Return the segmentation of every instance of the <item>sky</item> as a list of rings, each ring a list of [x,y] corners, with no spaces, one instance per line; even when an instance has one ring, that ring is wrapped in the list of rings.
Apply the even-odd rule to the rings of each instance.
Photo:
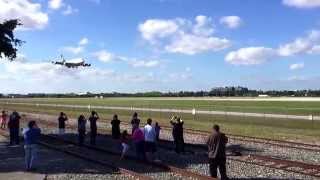
[[[0,0],[0,21],[17,18],[23,23],[15,32],[17,38],[26,41],[18,50],[18,58],[13,63],[5,59],[0,60],[0,93],[32,93],[103,92],[178,91],[183,90],[209,90],[214,87],[223,86],[244,86],[252,89],[273,90],[320,89],[320,0],[196,0],[42,0]],[[58,60],[61,54],[68,60],[81,57],[93,66],[74,69],[52,64],[51,61]]]

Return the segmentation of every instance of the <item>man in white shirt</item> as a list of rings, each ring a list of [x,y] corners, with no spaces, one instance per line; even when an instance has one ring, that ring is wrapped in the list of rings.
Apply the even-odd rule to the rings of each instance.
[[[156,146],[155,142],[156,138],[156,132],[154,128],[153,126],[152,128],[152,119],[149,118],[147,121],[147,123],[144,128],[145,144],[145,148],[146,156],[148,161],[152,161],[152,155],[155,151],[156,153]]]

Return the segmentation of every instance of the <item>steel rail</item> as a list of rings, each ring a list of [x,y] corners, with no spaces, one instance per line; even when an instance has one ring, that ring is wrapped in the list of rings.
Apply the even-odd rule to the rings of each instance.
[[[127,174],[132,176],[140,180],[149,180],[153,179],[149,177],[136,172],[132,171],[122,168],[116,166],[111,163],[109,163],[105,161],[103,161],[88,157],[89,156],[82,155],[78,153],[68,149],[59,147],[43,141],[44,140],[41,140],[36,143],[47,148],[62,152],[64,153],[75,157],[81,159],[97,164],[108,167],[117,172],[121,174]],[[9,137],[7,133],[2,130],[0,130],[0,135],[1,135],[8,138]],[[40,135],[43,137],[49,137],[46,135]],[[66,140],[64,143],[66,144]],[[64,141],[59,141],[62,142]]]
[[[142,163],[156,167],[178,174],[184,177],[192,177],[196,179],[203,180],[213,180],[214,178],[204,175],[198,173],[192,172],[188,170],[184,169],[174,166],[170,165],[160,162],[152,162],[142,161],[133,156],[127,156],[128,159],[136,161],[140,163]],[[94,151],[102,152],[115,155],[119,155],[120,157],[120,153],[118,152],[114,152],[114,151],[99,147],[85,144],[83,146],[89,149],[96,150]],[[78,143],[70,140],[62,139],[58,137],[50,135],[45,135],[48,137],[58,139],[74,145],[78,145],[76,144]],[[48,127],[56,127],[56,123],[52,122],[44,121],[40,121],[42,122],[38,122],[39,125],[44,124]],[[77,128],[75,125],[68,125],[68,127],[74,130]]]

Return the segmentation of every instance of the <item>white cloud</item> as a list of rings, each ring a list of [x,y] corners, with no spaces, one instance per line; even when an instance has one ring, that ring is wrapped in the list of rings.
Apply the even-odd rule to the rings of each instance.
[[[48,5],[50,9],[57,10],[64,6],[63,0],[49,0]]]
[[[53,93],[66,92],[78,92],[97,91],[101,92],[112,85],[113,87],[107,91],[114,91],[114,87],[115,86],[120,89],[120,87],[128,88],[135,83],[140,83],[136,86],[141,88],[141,83],[149,83],[152,84],[162,81],[152,73],[133,73],[129,72],[127,73],[119,72],[109,69],[102,69],[94,67],[80,67],[75,69],[49,63],[37,62],[13,62],[1,61],[0,64],[3,74],[4,75],[0,75],[0,83],[8,85],[0,87],[1,92],[21,93],[40,92],[49,92]],[[83,86],[83,82],[86,82],[86,86]],[[102,82],[105,86],[101,86]]]
[[[225,61],[231,64],[240,65],[254,65],[263,63],[269,60],[276,55],[276,53],[272,48],[260,47],[249,47],[245,48],[242,48],[238,50],[229,52],[226,56],[225,59]]]
[[[114,61],[124,62],[133,67],[138,68],[151,68],[159,66],[161,64],[159,60],[142,60],[140,59],[127,57],[123,56],[119,56],[107,51],[108,50],[102,50],[98,51],[91,54],[100,61],[106,63],[108,63]]]
[[[312,53],[312,50],[317,43],[320,43],[320,31],[316,30],[312,30],[306,35],[308,36],[296,38],[293,42],[290,42],[280,46],[278,50],[280,56],[290,56],[300,54],[308,53]]]
[[[193,27],[193,33],[199,35],[209,36],[214,33],[214,29],[212,24],[212,19],[209,17],[201,15],[197,16],[196,15],[195,22],[196,22],[194,26]]]
[[[139,25],[138,29],[141,33],[143,38],[146,40],[147,40],[152,43],[155,43],[155,40],[158,38],[163,38],[175,33],[176,32],[178,31],[178,27],[177,23],[173,20],[152,19],[150,19],[148,20],[147,20],[142,24]]]
[[[195,17],[194,22],[187,19],[180,18],[170,19],[150,19],[141,24],[139,24],[138,29],[140,31],[142,38],[151,44],[159,46],[168,52],[173,53],[179,53],[183,54],[192,55],[199,53],[210,51],[219,51],[223,49],[227,48],[231,46],[231,42],[227,39],[213,36],[214,30],[212,20],[210,17],[200,15]]]
[[[6,86],[0,86],[0,91],[3,93],[30,93],[34,92],[45,93],[85,92],[111,92],[115,91],[122,92],[131,92],[161,90],[167,91],[170,90],[179,90],[187,84],[185,81],[192,78],[192,74],[188,71],[176,72],[161,72],[157,71],[153,72],[143,71],[129,71],[124,73],[123,71],[117,71],[107,68],[97,68],[94,64],[90,67],[68,68],[50,63],[44,62],[37,62],[34,60],[28,60],[23,62],[16,62],[0,61],[0,66],[2,73],[0,76],[0,84],[6,84]]]
[[[164,79],[164,82],[170,82],[183,81],[187,80],[192,79],[192,74],[188,72],[181,72],[179,73],[171,73],[170,72],[169,77],[168,79]]]
[[[148,61],[142,60],[132,60],[127,62],[134,67],[145,67],[147,68],[156,67],[160,65],[160,62],[157,60],[146,60]]]
[[[164,48],[169,52],[176,53],[180,53],[189,55],[193,55],[199,53],[207,51],[217,51],[225,49],[231,46],[231,42],[230,41],[226,39],[222,39],[215,37],[205,37],[193,35],[187,34],[189,35],[184,35],[180,37],[176,40],[172,42],[173,43],[168,45]]]
[[[26,55],[18,53],[17,52],[16,58],[13,60],[16,61],[21,62],[25,62],[26,60]],[[6,57],[2,57],[1,59],[0,57],[0,61],[9,61],[11,60]]]
[[[292,76],[290,77],[289,77],[285,80],[288,81],[306,81],[309,79],[303,76]]]
[[[316,54],[320,53],[320,39],[320,30],[310,30],[305,37],[298,37],[293,41],[285,44],[281,44],[277,49],[273,48],[261,47],[248,47],[242,48],[238,50],[230,52],[226,55],[225,60],[229,63],[233,64],[250,65],[259,64],[263,63],[267,61],[273,57],[283,57],[292,56],[300,54]]]
[[[83,52],[84,51],[84,47],[82,46],[72,47],[74,46],[65,46],[67,47],[63,47],[62,50],[66,52],[68,52],[74,54],[79,54]]]
[[[304,68],[304,63],[295,63],[297,64],[292,64],[289,66],[290,70],[295,70]]]
[[[320,45],[316,45],[312,47],[308,52],[310,54],[320,54]]]
[[[63,9],[62,12],[63,15],[69,15],[79,12],[79,10],[64,2],[64,0],[49,0],[48,3],[48,7],[53,10],[58,10]]]
[[[106,62],[105,63],[113,61],[116,57],[116,56],[109,52],[105,50],[101,50],[101,51],[94,52],[93,55],[95,57],[102,62]]]
[[[81,39],[80,40],[76,46],[68,46],[62,47],[62,49],[60,50],[71,53],[76,55],[81,53],[84,52],[85,48],[85,47],[89,42],[88,38],[84,37]]]
[[[83,38],[79,41],[78,45],[83,46],[89,43],[89,42],[88,38],[85,37]]]
[[[308,40],[300,38],[299,38],[294,41],[283,45],[280,45],[279,50],[279,54],[282,56],[291,56],[297,54],[303,53],[311,49],[312,48],[312,44]]]
[[[242,22],[241,18],[238,16],[225,16],[221,18],[220,19],[220,23],[231,29],[234,29],[239,27],[240,25],[241,27]]]
[[[32,3],[31,1],[27,0],[0,0],[0,22],[5,20],[10,19],[16,18],[21,20],[21,22],[23,25],[21,29],[27,30],[32,29],[43,29],[48,23],[49,19],[47,13],[43,12],[41,9],[41,4],[37,3]]]
[[[187,67],[183,70],[185,71],[170,73],[168,74],[168,78],[164,78],[162,81],[166,84],[170,83],[171,82],[184,82],[184,81],[192,79],[193,77],[191,70],[191,68],[189,67]]]
[[[282,0],[283,4],[289,6],[299,8],[315,8],[320,7],[320,0]]]
[[[64,15],[70,15],[78,12],[79,10],[74,8],[70,5],[67,5],[66,8],[62,13]]]

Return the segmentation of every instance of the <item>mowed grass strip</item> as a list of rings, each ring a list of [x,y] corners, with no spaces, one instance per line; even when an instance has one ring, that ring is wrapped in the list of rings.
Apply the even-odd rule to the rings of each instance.
[[[309,141],[319,139],[320,135],[320,121],[296,120],[292,120],[269,118],[263,118],[240,116],[209,115],[198,115],[194,116],[190,114],[179,113],[153,112],[143,112],[139,112],[143,125],[149,117],[163,125],[170,126],[169,122],[172,115],[177,115],[182,117],[185,122],[185,127],[200,130],[210,130],[213,124],[218,123],[225,132],[233,134],[243,135],[276,139],[280,139],[293,140],[297,139]],[[69,117],[76,118],[81,114],[84,114],[87,118],[91,112],[86,108],[70,108],[52,107],[25,105],[19,105],[1,104],[0,102],[0,108],[9,110],[13,110],[13,109],[24,112],[31,112],[41,114],[59,115],[57,114],[62,111],[67,113]],[[125,122],[129,122],[134,111],[120,110],[99,110],[97,110],[102,120],[109,122],[114,114],[118,114],[121,120]]]
[[[219,100],[218,101],[212,100],[179,100],[175,99],[147,98],[106,98],[102,99],[88,98],[17,98],[15,99],[0,99],[0,102],[4,103],[7,102],[19,102],[38,103],[59,104],[82,105],[116,106],[127,107],[151,108],[172,109],[191,109],[219,111],[236,112],[247,112],[264,113],[279,114],[302,115],[320,115],[320,101],[244,101],[236,100],[238,101],[226,100],[227,101]]]

